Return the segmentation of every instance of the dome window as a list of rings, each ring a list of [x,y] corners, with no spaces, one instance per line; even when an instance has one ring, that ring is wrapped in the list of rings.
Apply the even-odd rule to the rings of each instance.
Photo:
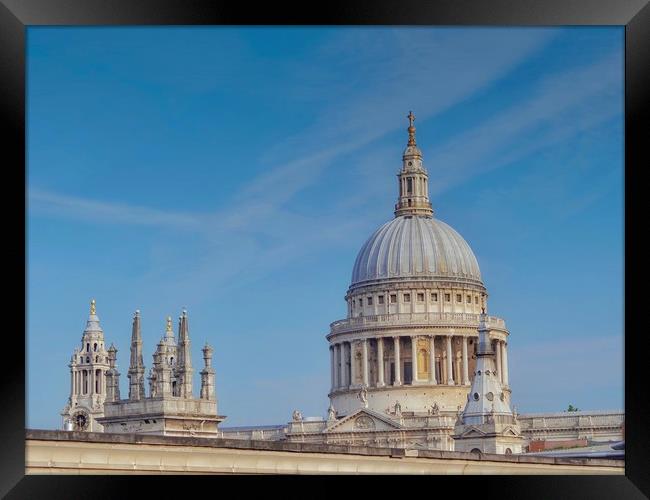
[[[363,299],[359,299],[359,306],[362,307],[363,305]]]
[[[436,293],[432,293],[431,296],[432,301],[437,302],[438,300],[438,294]]]
[[[390,297],[390,303],[397,303],[397,295],[395,294],[391,294]]]
[[[410,302],[411,300],[411,298],[410,293],[405,293],[403,296],[404,302]]]
[[[478,297],[479,296],[475,296],[474,298],[474,302],[477,306],[479,302]]]
[[[383,305],[384,303],[384,297],[383,295],[379,295],[378,298],[378,304]]]
[[[424,302],[424,293],[419,293],[418,292],[417,297],[418,302]]]
[[[466,300],[467,303],[470,304],[471,304],[471,296],[469,295],[467,295]]]
[[[462,296],[461,294],[457,294],[456,297],[456,301],[457,303],[461,303],[462,301]]]
[[[450,296],[450,294],[449,293],[445,293],[445,300],[446,302],[450,302],[451,301]]]
[[[373,298],[371,297],[367,297],[367,305],[371,306],[372,304],[373,306]]]
[[[479,400],[479,395],[476,391],[473,395],[474,400],[477,401]]]

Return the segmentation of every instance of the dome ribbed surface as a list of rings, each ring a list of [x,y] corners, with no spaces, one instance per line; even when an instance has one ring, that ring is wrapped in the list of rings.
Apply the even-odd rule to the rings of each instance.
[[[438,219],[416,216],[410,217],[398,217],[386,223],[374,232],[361,249],[356,259],[352,275],[352,285],[368,281],[397,278],[455,278],[482,282],[477,260],[467,242],[451,227]]]

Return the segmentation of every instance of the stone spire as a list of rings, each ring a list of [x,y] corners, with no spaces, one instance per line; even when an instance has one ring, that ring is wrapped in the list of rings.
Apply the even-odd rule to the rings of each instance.
[[[82,342],[89,340],[89,336],[94,340],[103,340],[103,330],[100,325],[99,319],[96,313],[96,304],[95,299],[92,299],[90,303],[90,310],[86,325],[82,335]]]
[[[170,317],[169,315],[166,320],[166,329],[164,337],[165,342],[171,344],[176,344],[175,337],[174,339],[174,334],[171,315]]]
[[[485,302],[483,297],[483,305],[478,328],[479,338],[476,355],[477,359],[474,376],[466,405],[455,426],[455,450],[460,451],[471,451],[477,449],[484,453],[521,453],[523,440],[517,420],[511,409],[496,371],[495,356],[489,336],[490,331],[486,323]]]
[[[112,343],[108,350],[108,358],[109,368],[106,374],[106,402],[120,401],[119,380],[120,373],[116,370],[116,358],[117,350]]]
[[[495,415],[507,415],[511,417],[512,413],[496,371],[494,356],[495,356],[489,337],[489,329],[486,324],[485,308],[483,308],[478,329],[479,337],[476,355],[477,359],[474,376],[467,404],[463,413],[463,419],[465,424],[479,424],[484,422],[488,414],[493,411]]]
[[[177,375],[180,386],[179,396],[183,398],[192,398],[192,378],[193,370],[191,360],[189,332],[187,312],[184,308],[182,314],[179,318],[178,351],[178,362]]]
[[[416,143],[415,136],[415,127],[413,124],[415,117],[410,111],[408,117],[409,121],[408,133],[409,135],[407,146],[403,154],[403,163],[401,171],[398,173],[399,185],[399,195],[398,202],[395,206],[395,216],[420,216],[433,217],[433,210],[428,195],[428,174],[422,163],[422,154]]]
[[[164,341],[164,339],[161,339],[157,346],[157,350],[154,354],[155,376],[156,388],[156,396],[166,398],[172,395],[171,376],[172,369],[167,360],[167,346]]]
[[[201,376],[201,385],[200,398],[213,401],[216,400],[215,393],[215,371],[211,365],[213,350],[211,346],[206,343],[202,350],[204,362],[204,369],[200,372]]]
[[[140,311],[136,310],[134,315],[132,328],[131,351],[130,364],[128,372],[129,384],[129,400],[139,400],[145,398],[144,379],[145,369],[143,361],[141,332],[140,323]]]

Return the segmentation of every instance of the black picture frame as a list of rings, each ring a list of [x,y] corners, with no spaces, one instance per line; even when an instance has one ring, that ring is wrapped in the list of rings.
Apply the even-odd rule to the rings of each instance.
[[[26,243],[25,35],[27,26],[46,25],[255,25],[263,24],[336,25],[477,25],[508,26],[616,25],[625,27],[625,324],[621,326],[625,334],[625,431],[626,460],[624,476],[513,476],[434,478],[435,483],[411,483],[414,491],[442,493],[442,480],[461,480],[453,489],[471,494],[473,490],[482,497],[517,498],[640,498],[650,495],[650,471],[648,427],[650,420],[645,373],[650,352],[642,348],[646,325],[636,327],[641,310],[641,269],[639,255],[645,230],[639,192],[644,186],[639,176],[650,164],[648,135],[643,126],[649,124],[650,54],[650,8],[647,0],[473,0],[420,1],[416,0],[333,1],[311,6],[307,3],[252,3],[197,0],[0,0],[0,58],[3,143],[5,186],[2,198],[8,221],[23,206],[23,217],[8,239],[11,243],[7,269],[25,269],[25,273],[5,288],[10,302],[5,304],[5,318],[19,318],[19,307],[11,307],[22,289],[26,312],[26,244],[23,261],[15,249],[18,233]],[[90,478],[25,476],[25,357],[19,354],[26,344],[20,333],[27,330],[24,313],[22,322],[5,330],[5,341],[10,337],[17,341],[17,349],[8,351],[3,360],[2,425],[0,429],[0,468],[2,472],[0,494],[13,498],[111,498],[128,496],[134,485],[125,479],[104,476]],[[169,488],[169,482],[158,479],[146,482],[152,497],[155,489]],[[383,488],[387,481],[375,478],[368,485]],[[17,186],[24,182],[25,192],[13,186]]]

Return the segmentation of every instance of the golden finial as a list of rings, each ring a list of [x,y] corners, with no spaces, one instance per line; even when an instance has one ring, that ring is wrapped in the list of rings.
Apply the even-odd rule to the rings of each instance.
[[[90,305],[90,313],[91,315],[95,315],[96,313],[96,304],[95,299],[92,299]]]
[[[173,330],[172,324],[172,320],[171,316],[169,316],[167,317],[167,321],[166,328],[167,332],[172,332]]]
[[[413,123],[415,119],[415,115],[413,115],[412,111],[409,111],[409,115],[407,115],[408,120],[409,118],[409,122],[408,133],[409,133],[408,146],[414,146],[416,145],[415,138],[415,128],[413,124]]]

